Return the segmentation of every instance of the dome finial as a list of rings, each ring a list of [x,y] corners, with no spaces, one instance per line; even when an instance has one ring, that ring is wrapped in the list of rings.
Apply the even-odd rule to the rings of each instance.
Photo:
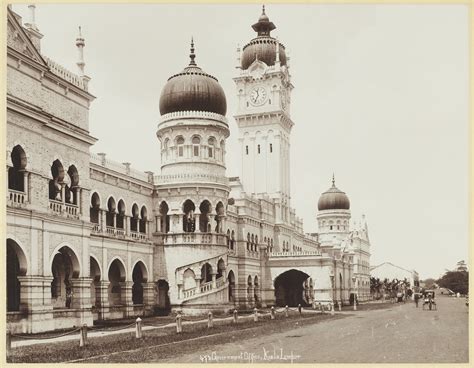
[[[332,181],[332,186],[335,187],[335,176],[333,172]]]
[[[265,4],[263,4],[262,7],[262,15],[265,15]]]
[[[190,55],[189,55],[191,60],[190,61],[189,65],[192,66],[196,66],[195,60],[194,60],[196,56],[195,53],[193,37],[192,36],[191,41]]]

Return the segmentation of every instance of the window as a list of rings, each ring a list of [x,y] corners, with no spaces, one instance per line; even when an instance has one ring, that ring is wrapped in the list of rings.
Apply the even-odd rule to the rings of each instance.
[[[271,99],[269,99],[269,103],[271,106]]]
[[[193,137],[192,141],[193,147],[193,156],[199,156],[200,146],[200,138],[198,137]]]
[[[208,156],[209,158],[213,158],[214,157],[215,147],[215,142],[214,138],[210,137],[208,141],[209,146],[208,147]]]
[[[258,154],[260,154],[260,143],[257,148],[258,148]]]
[[[178,155],[179,157],[183,157],[184,153],[184,138],[182,137],[178,137],[177,141],[178,151]]]
[[[272,147],[272,143],[270,143],[269,146],[270,153],[274,152],[273,151]]]
[[[333,225],[330,225],[330,230],[333,230]]]
[[[248,144],[246,147],[246,155],[250,154],[249,153]]]

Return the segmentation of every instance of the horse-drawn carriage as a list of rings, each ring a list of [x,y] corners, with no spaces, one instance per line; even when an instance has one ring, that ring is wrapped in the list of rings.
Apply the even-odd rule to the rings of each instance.
[[[425,307],[429,308],[429,310],[437,310],[437,306],[435,300],[435,294],[434,290],[426,290],[422,292],[423,298],[423,303],[422,307],[424,311]]]

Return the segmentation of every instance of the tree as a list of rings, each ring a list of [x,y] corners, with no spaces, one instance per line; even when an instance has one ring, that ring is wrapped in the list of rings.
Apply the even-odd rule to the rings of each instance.
[[[441,286],[449,289],[456,293],[467,294],[469,289],[469,273],[466,271],[448,271],[439,279],[437,283]]]
[[[424,285],[425,288],[428,289],[433,289],[436,283],[436,280],[432,278],[429,278],[423,281]]]
[[[464,260],[460,260],[462,261],[458,261],[456,267],[456,271],[463,272],[467,272],[468,270],[467,266]]]

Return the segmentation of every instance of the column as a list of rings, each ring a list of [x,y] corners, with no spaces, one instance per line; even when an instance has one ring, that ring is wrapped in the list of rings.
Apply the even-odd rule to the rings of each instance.
[[[23,172],[24,176],[24,188],[25,198],[25,202],[28,202],[29,200],[29,173],[26,171]],[[7,181],[8,179],[8,175],[7,176]],[[7,173],[8,174],[8,170]]]
[[[195,233],[199,233],[201,232],[200,227],[200,214],[201,214],[198,208],[197,208],[194,213],[195,225]]]
[[[145,314],[147,311],[150,315],[153,311],[153,308],[156,303],[154,291],[155,285],[153,282],[147,282],[142,284],[143,288],[143,303],[145,306]]]
[[[108,315],[110,303],[109,302],[109,296],[108,291],[109,285],[109,281],[99,281],[96,285],[96,294],[97,303],[99,307],[99,319],[106,319]]]
[[[54,329],[53,312],[53,308],[51,302],[51,283],[54,277],[32,276],[17,276],[20,283],[20,310],[27,313],[28,322],[26,325],[26,333],[35,333]]]
[[[124,281],[126,282],[121,282],[119,283],[121,288],[121,303],[124,307],[124,313],[125,317],[127,317],[133,315],[133,306],[132,293],[133,281]]]
[[[105,233],[106,229],[106,211],[102,209],[99,209],[100,223],[100,229],[102,233]]]
[[[157,216],[156,217],[156,232],[165,232],[161,229],[163,229],[163,223],[162,225],[163,218],[164,216],[159,215]]]
[[[130,223],[131,217],[124,215],[123,221],[125,236],[128,237],[130,236]]]
[[[215,289],[216,287],[216,274],[214,271],[212,274],[211,272],[212,280],[212,288]]]
[[[201,292],[201,278],[199,277],[195,277],[196,287],[196,294],[200,294]],[[200,271],[199,272],[200,274]],[[195,273],[196,275],[196,272]]]
[[[91,284],[93,280],[90,278],[75,278],[71,279],[72,294],[71,308],[76,309],[91,308],[90,292]]]

